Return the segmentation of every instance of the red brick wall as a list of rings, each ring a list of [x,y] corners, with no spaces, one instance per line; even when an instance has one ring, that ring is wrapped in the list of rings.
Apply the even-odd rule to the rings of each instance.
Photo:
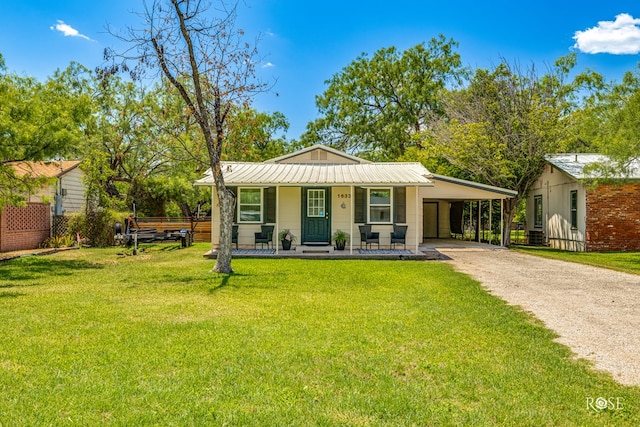
[[[599,185],[596,189],[587,191],[586,208],[586,251],[640,251],[640,183],[627,183],[622,185],[607,184]]]
[[[5,252],[19,250],[36,249],[50,234],[50,205],[41,203],[28,203],[26,207],[21,207],[5,206],[0,214],[0,252]]]

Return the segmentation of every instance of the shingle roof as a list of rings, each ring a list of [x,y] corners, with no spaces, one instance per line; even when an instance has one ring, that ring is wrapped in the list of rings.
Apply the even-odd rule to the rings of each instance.
[[[589,166],[596,166],[597,164],[608,165],[612,165],[611,159],[605,155],[599,154],[558,154],[546,156],[547,161],[557,168],[561,170],[576,179],[588,179],[603,178],[604,174],[600,170],[593,168],[590,169]],[[616,179],[640,179],[640,163],[634,160],[629,166],[628,174],[623,175],[619,174],[609,177]]]
[[[23,176],[28,175],[34,177],[45,177],[49,178],[61,176],[76,168],[82,161],[73,160],[75,161],[56,161],[46,162],[42,161],[36,162],[25,161],[21,162],[15,162],[10,164],[18,176]]]
[[[281,186],[320,185],[401,185],[434,186],[430,179],[431,174],[421,163],[374,163],[352,164],[300,164],[229,162],[222,162],[221,166],[226,185],[277,185]],[[205,177],[197,181],[195,185],[213,185],[213,178],[209,170]]]

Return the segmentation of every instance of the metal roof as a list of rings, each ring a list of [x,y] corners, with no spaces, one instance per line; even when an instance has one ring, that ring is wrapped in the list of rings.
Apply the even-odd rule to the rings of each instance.
[[[432,175],[422,164],[415,162],[372,163],[352,164],[307,164],[285,163],[222,162],[221,165],[226,185],[268,186],[272,185],[285,186],[339,185],[394,185],[433,186]],[[204,178],[196,181],[196,185],[211,186],[214,182],[210,169]]]
[[[515,197],[518,193],[517,191],[503,188],[475,182],[452,177],[441,175],[433,174],[432,177],[436,182],[441,181],[463,186],[476,189],[482,190],[494,193],[511,197]]]
[[[547,161],[557,168],[561,170],[576,179],[585,179],[604,178],[604,173],[595,167],[599,164],[615,171],[615,165],[608,156],[600,154],[586,154],[558,154],[546,156]],[[610,178],[619,179],[640,179],[640,162],[634,161],[630,163],[627,174],[614,173]]]

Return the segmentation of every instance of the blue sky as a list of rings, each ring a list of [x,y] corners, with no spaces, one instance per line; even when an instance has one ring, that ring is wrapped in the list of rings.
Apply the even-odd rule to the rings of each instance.
[[[291,124],[288,138],[298,138],[309,122],[317,117],[315,99],[326,87],[324,82],[362,53],[372,54],[382,47],[394,46],[405,49],[441,34],[458,42],[463,63],[473,68],[490,67],[498,63],[501,57],[523,65],[533,63],[541,69],[559,57],[573,51],[578,52],[578,70],[590,67],[610,80],[619,80],[623,72],[636,68],[640,58],[640,4],[639,0],[587,1],[564,0],[528,2],[506,1],[481,2],[465,0],[455,2],[423,0],[375,1],[324,0],[320,1],[278,0],[242,0],[239,6],[239,24],[250,39],[260,34],[259,52],[266,58],[258,70],[261,79],[278,79],[272,93],[262,95],[255,100],[255,107],[264,111],[282,111]],[[117,29],[138,25],[138,19],[132,11],[141,10],[142,0],[114,0],[100,1],[78,0],[22,0],[13,2],[2,1],[0,5],[0,50],[10,71],[44,80],[57,69],[63,69],[73,60],[93,69],[102,64],[103,49],[117,46],[115,39],[104,30],[107,24]]]

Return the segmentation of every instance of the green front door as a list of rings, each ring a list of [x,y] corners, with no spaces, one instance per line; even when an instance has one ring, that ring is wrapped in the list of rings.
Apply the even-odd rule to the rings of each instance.
[[[302,244],[330,244],[330,188],[303,188],[303,211]]]

